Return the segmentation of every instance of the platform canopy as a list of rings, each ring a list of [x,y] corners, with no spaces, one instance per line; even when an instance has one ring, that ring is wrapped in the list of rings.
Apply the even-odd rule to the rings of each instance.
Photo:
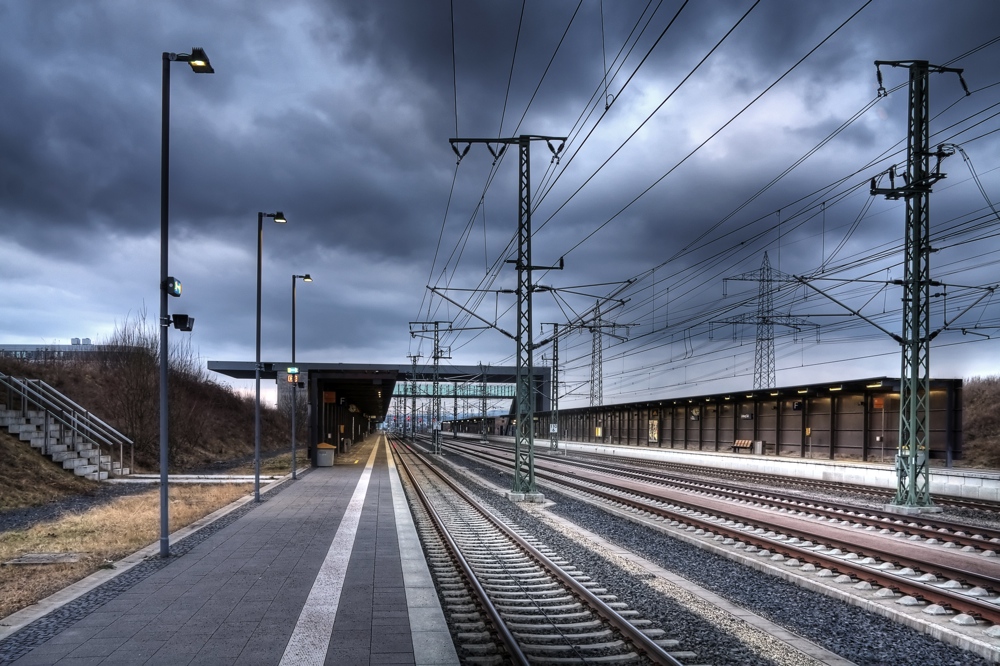
[[[308,380],[308,388],[313,394],[309,399],[318,401],[332,395],[339,402],[355,406],[359,412],[380,422],[384,420],[397,383],[406,381],[431,382],[435,372],[431,365],[417,365],[415,377],[411,377],[414,367],[410,364],[368,364],[312,363],[297,362],[296,367]],[[443,383],[467,383],[481,382],[485,370],[487,383],[515,383],[515,367],[464,366],[442,365],[438,369],[438,380]],[[239,361],[208,361],[208,370],[236,379],[255,379],[255,367],[253,362]],[[262,364],[261,379],[276,380],[286,372],[290,362],[267,362]],[[547,385],[550,374],[549,367],[535,367],[536,383]]]

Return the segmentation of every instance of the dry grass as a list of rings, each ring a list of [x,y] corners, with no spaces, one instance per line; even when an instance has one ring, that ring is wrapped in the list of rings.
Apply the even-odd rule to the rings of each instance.
[[[994,468],[1000,467],[1000,377],[994,376],[966,378],[963,388],[963,412],[964,456],[971,466]]]
[[[159,442],[156,343],[157,330],[151,329],[152,339],[137,340],[136,354],[97,354],[70,361],[30,362],[0,356],[0,371],[12,376],[43,380],[135,441],[133,471],[154,472],[159,470]],[[171,351],[170,388],[170,471],[175,473],[201,469],[216,462],[237,459],[254,452],[254,400],[227,386],[214,382],[206,371],[192,367],[191,359],[174,359]],[[261,446],[264,451],[273,451],[289,445],[290,425],[288,416],[265,403],[261,408]],[[126,321],[125,326],[133,328],[142,322]],[[152,355],[146,354],[147,342],[152,342]],[[175,367],[175,360],[180,361],[182,367]],[[299,441],[306,441],[303,432]]]
[[[84,494],[98,487],[98,482],[76,476],[46,458],[24,443],[9,435],[4,431],[0,431],[0,510],[40,505],[66,495]]]
[[[81,553],[80,562],[68,564],[0,566],[0,619],[37,601],[158,540],[159,536],[159,488],[141,494],[119,498],[87,512],[0,535],[0,562],[5,562],[27,553]],[[175,531],[252,492],[252,485],[201,484],[170,487],[170,532]]]

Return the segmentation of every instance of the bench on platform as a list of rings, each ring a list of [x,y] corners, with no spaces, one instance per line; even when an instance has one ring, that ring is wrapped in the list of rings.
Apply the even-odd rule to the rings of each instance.
[[[748,440],[743,439],[739,440],[735,440],[732,446],[732,451],[736,452],[742,449],[751,449],[753,445],[753,440]]]

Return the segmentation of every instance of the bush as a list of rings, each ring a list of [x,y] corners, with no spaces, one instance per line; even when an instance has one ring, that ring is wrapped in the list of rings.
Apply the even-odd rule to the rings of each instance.
[[[988,467],[1000,467],[1000,376],[976,377],[965,380],[963,388],[963,417],[964,449],[965,456],[970,464]]]
[[[39,379],[49,384],[123,433],[134,442],[134,462],[137,470],[155,471],[159,469],[159,330],[148,319],[145,310],[127,316],[95,352],[75,355],[67,360],[36,362],[0,357],[0,371],[13,376]],[[175,472],[203,467],[209,463],[252,455],[254,448],[254,399],[212,379],[199,357],[192,351],[189,336],[173,336],[175,340],[170,349],[168,383],[170,412],[169,429],[170,470]],[[290,430],[289,418],[272,407],[261,405],[261,446],[265,451],[288,446]]]

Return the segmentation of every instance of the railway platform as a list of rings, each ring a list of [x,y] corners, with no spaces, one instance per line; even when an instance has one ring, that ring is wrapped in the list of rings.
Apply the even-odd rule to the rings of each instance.
[[[226,525],[225,518],[173,544],[170,558],[149,557],[105,582],[54,607],[5,636],[0,632],[0,664],[72,666],[130,664],[262,664],[385,664],[452,665],[458,660],[384,435],[356,444],[350,453],[338,456],[333,466],[314,469],[263,494],[261,503],[247,502]]]
[[[702,451],[694,449],[666,448],[585,443],[581,442],[565,441],[559,443],[562,450],[624,458],[637,458],[739,471],[747,471],[817,480],[866,485],[886,489],[895,489],[897,481],[897,471],[892,463],[817,459],[721,451]],[[932,493],[973,500],[1000,501],[1000,471],[994,470],[932,466],[930,470],[930,489]],[[545,452],[548,448],[548,441],[535,439],[536,451]],[[505,438],[493,437],[498,441]]]

